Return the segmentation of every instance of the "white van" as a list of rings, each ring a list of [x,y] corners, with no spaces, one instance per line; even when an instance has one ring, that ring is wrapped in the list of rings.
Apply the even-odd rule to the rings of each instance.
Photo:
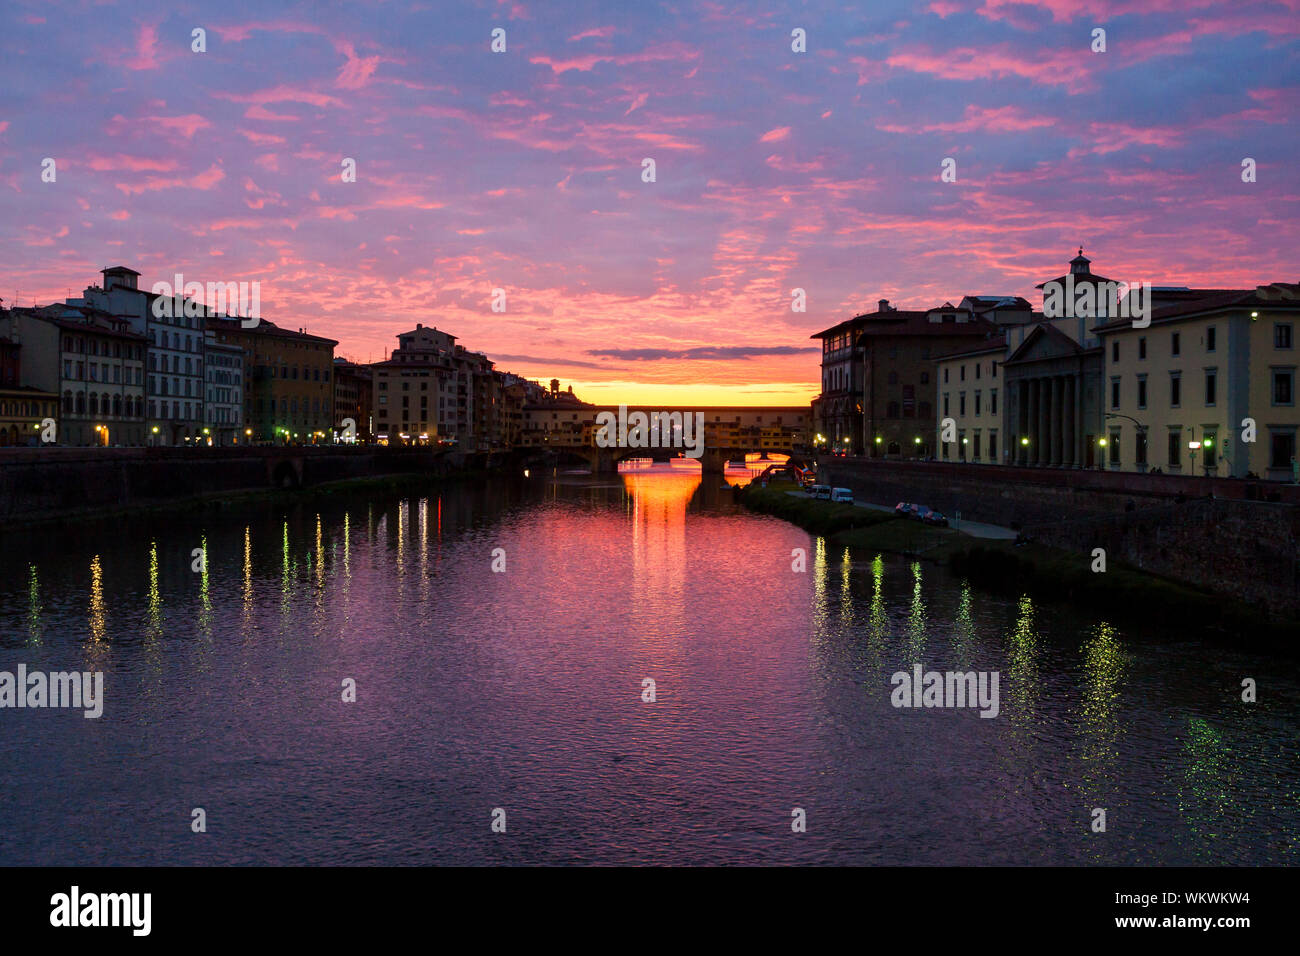
[[[847,488],[837,487],[830,490],[830,501],[854,504],[854,496],[852,490]]]
[[[815,484],[808,488],[808,493],[815,498],[830,500],[831,496],[831,490],[830,486]]]

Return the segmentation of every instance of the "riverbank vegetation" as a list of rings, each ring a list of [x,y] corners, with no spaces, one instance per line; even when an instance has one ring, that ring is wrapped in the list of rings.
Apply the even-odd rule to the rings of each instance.
[[[1092,571],[1092,556],[1031,543],[976,538],[951,529],[931,527],[882,511],[791,495],[798,487],[792,483],[773,483],[765,487],[751,486],[738,491],[738,500],[749,509],[787,520],[840,546],[869,553],[890,553],[911,556],[945,565],[984,589],[1004,594],[1028,593],[1084,605],[1113,619],[1156,623],[1199,633],[1209,629],[1249,640],[1253,646],[1261,642],[1296,647],[1300,642],[1300,621],[1270,618],[1255,607],[1230,596],[1210,592],[1110,560],[1104,573]]]

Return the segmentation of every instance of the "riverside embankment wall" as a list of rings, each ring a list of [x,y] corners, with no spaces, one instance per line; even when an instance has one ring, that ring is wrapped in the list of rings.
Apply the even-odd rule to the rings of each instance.
[[[0,525],[194,499],[258,490],[303,488],[339,480],[423,472],[438,476],[452,468],[451,456],[427,451],[315,448],[179,449],[171,448],[85,449],[38,448],[5,450],[0,456]]]
[[[900,462],[831,457],[818,460],[822,481],[851,488],[861,500],[887,505],[900,501],[917,502],[961,518],[1020,528],[1027,537],[1042,544],[1090,555],[1093,548],[1105,548],[1107,561],[1116,561],[1249,602],[1273,614],[1300,615],[1300,486],[1257,481],[1051,469],[1032,469],[931,462]]]

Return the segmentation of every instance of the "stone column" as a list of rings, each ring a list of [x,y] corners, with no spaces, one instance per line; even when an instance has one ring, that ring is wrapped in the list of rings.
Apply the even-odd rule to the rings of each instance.
[[[1029,426],[1027,434],[1030,440],[1025,463],[1032,466],[1038,463],[1040,405],[1041,391],[1038,378],[1029,379]]]
[[[1078,460],[1075,456],[1074,399],[1074,376],[1065,376],[1065,415],[1063,419],[1065,423],[1065,457],[1062,461],[1066,468],[1073,468]]]
[[[1020,441],[1020,437],[1027,433],[1028,411],[1028,385],[1024,380],[1020,380],[1015,383],[1016,411],[1013,432],[1014,437],[1009,436],[1003,441],[1010,440],[1015,443],[1007,449],[1011,453],[1008,460],[1012,464],[1024,464],[1025,450]]]
[[[1047,465],[1049,458],[1049,449],[1048,445],[1050,408],[1050,389],[1048,381],[1044,376],[1037,379],[1039,388],[1039,400],[1038,433],[1035,437],[1035,445],[1037,449],[1036,462],[1040,467]]]
[[[1052,458],[1051,463],[1053,467],[1060,467],[1063,459],[1064,417],[1063,399],[1064,385],[1063,377],[1059,376],[1052,376],[1052,433],[1051,440]]]
[[[1074,433],[1075,461],[1076,467],[1083,468],[1086,460],[1086,451],[1084,447],[1083,410],[1082,396],[1083,378],[1083,372],[1082,367],[1074,377],[1073,388],[1073,407]]]

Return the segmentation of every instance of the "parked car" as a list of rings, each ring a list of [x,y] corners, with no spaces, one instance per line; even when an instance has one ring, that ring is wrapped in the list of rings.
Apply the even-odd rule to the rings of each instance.
[[[808,492],[812,497],[816,498],[829,500],[831,496],[831,487],[826,485],[815,484],[809,487]]]
[[[854,495],[851,489],[841,487],[831,488],[831,492],[830,499],[835,502],[854,504]]]
[[[906,502],[898,502],[895,507],[894,512],[896,516],[904,517],[907,516],[911,505]]]
[[[921,518],[925,524],[940,527],[949,527],[949,522],[945,515],[935,510],[927,510],[927,513]]]

